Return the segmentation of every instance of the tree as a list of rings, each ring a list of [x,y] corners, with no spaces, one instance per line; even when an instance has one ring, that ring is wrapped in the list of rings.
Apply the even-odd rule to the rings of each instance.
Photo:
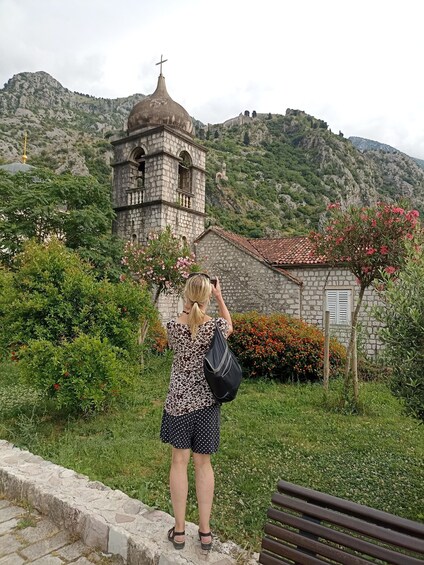
[[[424,247],[419,245],[410,246],[407,263],[396,278],[390,277],[386,279],[381,291],[382,306],[376,309],[376,318],[382,322],[381,338],[385,347],[383,353],[388,365],[393,370],[390,382],[391,389],[394,394],[403,400],[406,411],[424,423]]]
[[[35,168],[32,172],[20,173],[12,175],[0,170],[0,261],[3,265],[11,266],[16,255],[22,251],[25,242],[32,238],[39,244],[55,236],[64,242],[67,247],[77,251],[97,268],[100,276],[107,275],[116,280],[120,275],[119,263],[122,253],[122,244],[111,232],[112,221],[114,216],[110,196],[110,188],[102,185],[92,177],[77,177],[70,174],[57,175],[49,171]]]
[[[358,389],[356,377],[352,379],[352,356],[354,350],[357,321],[365,290],[374,282],[383,280],[386,275],[392,275],[398,272],[405,262],[407,253],[405,243],[414,238],[417,229],[419,213],[415,210],[407,211],[400,206],[382,203],[370,207],[364,208],[351,207],[345,210],[338,204],[330,204],[328,208],[330,216],[323,232],[312,232],[310,236],[315,254],[324,258],[331,265],[344,265],[355,275],[360,288],[357,302],[353,313],[350,338],[348,346],[345,373],[345,393],[347,394],[351,379],[354,385],[354,399],[356,405],[358,400]]]
[[[244,145],[248,146],[249,144],[250,146],[250,137],[248,132],[246,131],[244,134],[243,141]]]

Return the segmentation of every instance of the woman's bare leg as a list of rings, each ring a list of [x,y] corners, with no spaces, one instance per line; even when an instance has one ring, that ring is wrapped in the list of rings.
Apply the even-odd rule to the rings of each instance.
[[[172,447],[172,459],[170,473],[170,489],[175,521],[175,532],[181,532],[185,531],[185,518],[188,489],[188,482],[187,469],[190,457],[190,449],[179,449]],[[180,542],[184,541],[184,536],[175,536],[175,541]]]
[[[193,453],[193,456],[195,468],[196,490],[199,513],[199,531],[206,533],[210,532],[210,518],[214,494],[214,474],[209,454],[205,454]],[[202,542],[206,544],[211,542],[211,536],[202,536]]]

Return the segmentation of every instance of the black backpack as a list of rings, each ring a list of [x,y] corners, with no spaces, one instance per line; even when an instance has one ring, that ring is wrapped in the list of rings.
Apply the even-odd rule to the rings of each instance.
[[[204,360],[204,373],[213,395],[219,403],[223,403],[231,401],[236,397],[242,378],[242,370],[234,354],[230,349],[224,336],[215,321],[215,329],[210,348],[206,354]]]

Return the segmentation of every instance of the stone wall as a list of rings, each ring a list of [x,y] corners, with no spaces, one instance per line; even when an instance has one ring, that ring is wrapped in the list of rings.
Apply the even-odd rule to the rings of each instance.
[[[330,269],[322,267],[304,267],[292,269],[287,269],[291,274],[303,281],[302,298],[302,317],[306,322],[314,324],[323,329],[324,325],[325,297],[325,290],[332,289],[350,289],[352,293],[352,311],[357,303],[359,288],[353,274],[346,269],[338,268]],[[372,316],[372,308],[380,303],[377,293],[370,287],[365,292],[363,301],[358,320],[358,348],[369,356],[375,356],[382,345],[378,337],[378,332],[381,325]],[[350,332],[350,326],[336,325],[331,325],[330,330],[332,335],[338,338],[343,344],[347,345]]]
[[[246,251],[212,231],[208,231],[196,244],[196,258],[210,274],[217,275],[220,279],[224,297],[230,312],[239,312],[256,311],[265,313],[282,312],[298,318],[324,329],[325,291],[331,289],[350,289],[352,296],[352,311],[356,304],[359,288],[353,275],[347,269],[330,269],[322,267],[310,267],[286,269],[293,277],[303,282],[301,287],[282,273],[274,269]],[[372,289],[367,289],[359,316],[358,337],[359,350],[372,357],[376,355],[381,345],[378,336],[379,324],[372,316],[372,307],[379,303],[378,294]],[[330,328],[331,334],[347,346],[351,326],[333,324]],[[213,303],[210,312],[216,313]]]
[[[168,295],[160,295],[157,306],[162,324],[165,325],[171,318],[175,318],[178,314],[182,312],[183,307],[183,303],[182,299],[179,295],[175,294]]]
[[[117,215],[114,227],[115,234],[127,240],[145,242],[150,232],[166,229],[167,224],[171,226],[174,233],[186,238],[189,245],[204,231],[205,187],[205,149],[192,141],[189,137],[163,126],[151,129],[142,130],[119,140],[114,141],[113,184],[112,202]],[[189,154],[192,165],[190,169],[191,186],[189,194],[181,193],[178,188],[180,156],[183,151]],[[144,183],[137,184],[137,165],[133,156],[142,149],[144,164]]]
[[[213,232],[207,232],[196,244],[196,257],[208,272],[218,276],[220,280],[224,298],[231,313],[237,312],[256,311],[264,313],[283,312],[299,318],[300,286],[286,277],[276,270],[268,266],[252,255],[242,250]],[[212,303],[210,312],[215,313],[216,309]]]

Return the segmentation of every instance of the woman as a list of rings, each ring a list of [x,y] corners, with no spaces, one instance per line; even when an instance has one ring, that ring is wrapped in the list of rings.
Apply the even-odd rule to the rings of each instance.
[[[172,445],[172,459],[170,473],[170,489],[175,521],[175,526],[168,531],[168,538],[173,544],[175,549],[183,549],[185,544],[185,517],[188,488],[187,469],[191,451],[194,459],[196,488],[199,516],[199,537],[202,549],[210,551],[212,544],[212,536],[209,523],[214,493],[214,474],[211,464],[210,455],[218,450],[220,435],[220,406],[212,395],[203,372],[203,363],[204,357],[210,346],[216,323],[227,338],[233,330],[231,317],[222,296],[220,284],[217,278],[213,285],[209,276],[204,273],[193,273],[188,278],[183,293],[184,309],[178,317],[169,321],[167,327],[169,346],[175,351],[168,394],[165,402],[160,435],[162,441]],[[215,320],[206,314],[206,310],[213,294],[218,306],[219,317]]]

